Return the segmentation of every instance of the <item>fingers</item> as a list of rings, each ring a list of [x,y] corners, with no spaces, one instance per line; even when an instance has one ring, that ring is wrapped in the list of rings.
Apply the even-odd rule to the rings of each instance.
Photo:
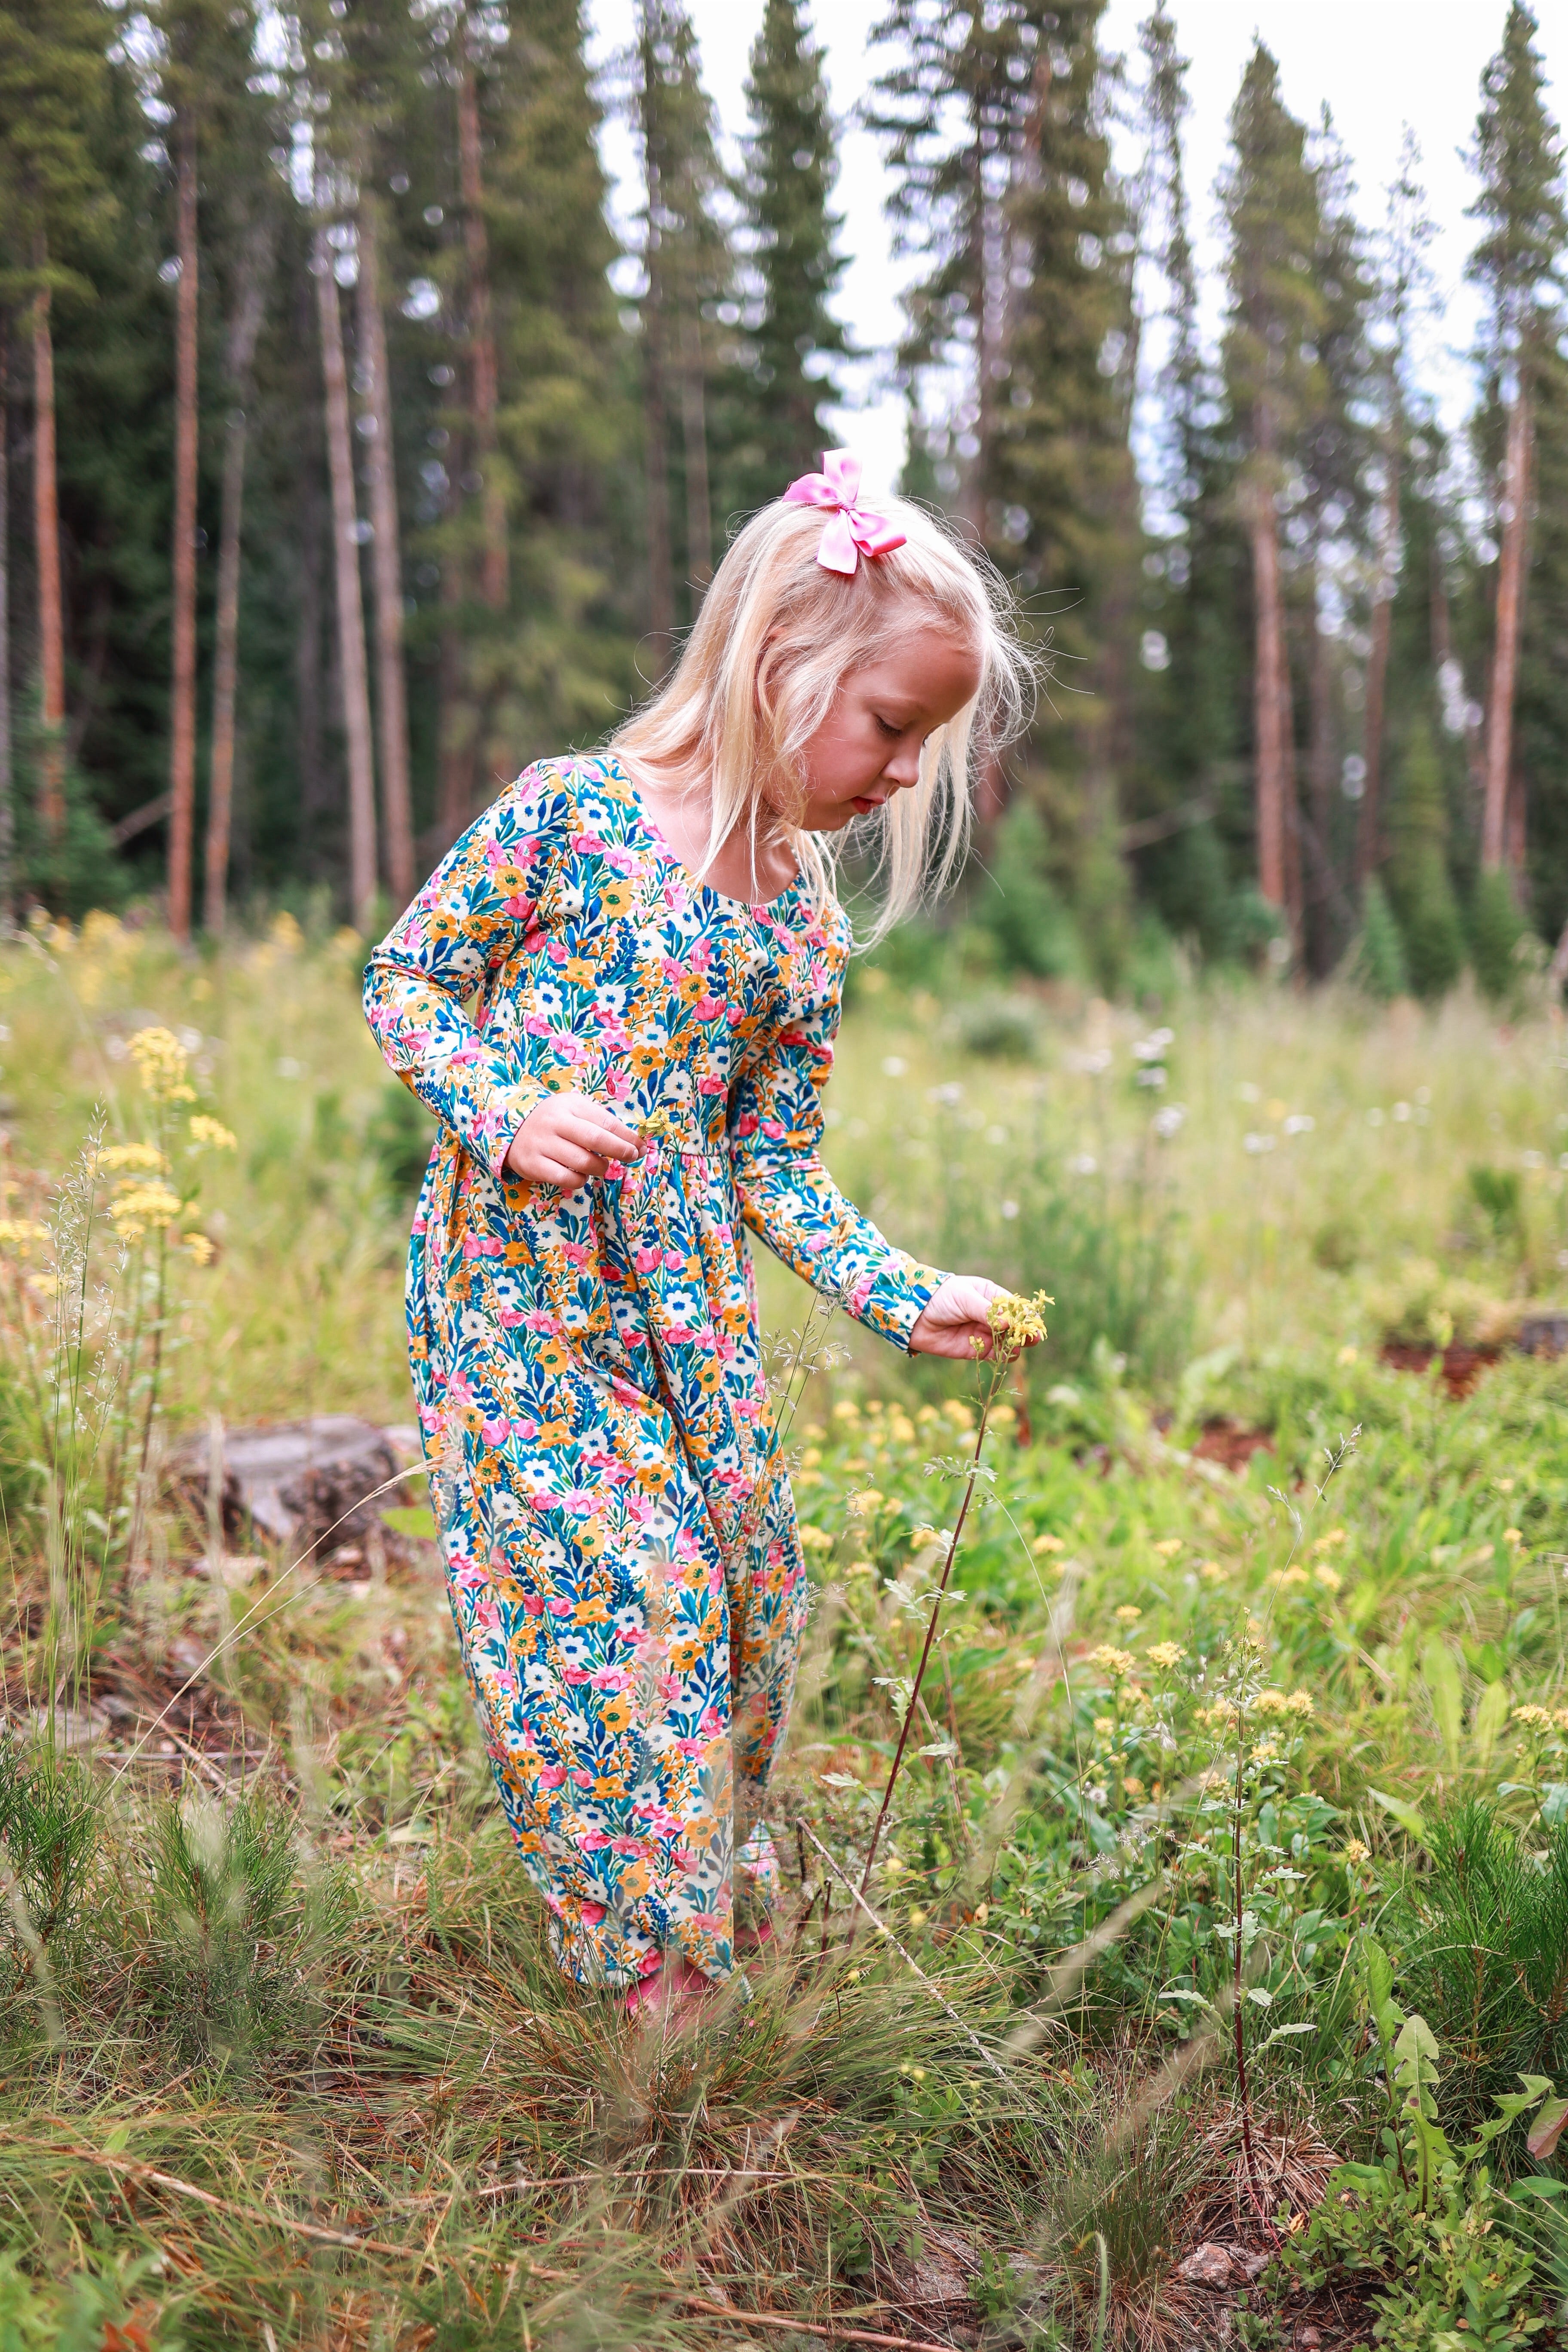
[[[626,1160],[639,1157],[642,1150],[642,1138],[593,1098],[574,1094],[565,1097],[562,1106],[567,1122],[563,1130],[603,1157]]]

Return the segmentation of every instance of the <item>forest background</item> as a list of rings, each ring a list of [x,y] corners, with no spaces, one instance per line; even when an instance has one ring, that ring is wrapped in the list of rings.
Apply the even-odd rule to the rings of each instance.
[[[593,69],[574,0],[318,0],[293,11],[259,0],[9,0],[0,9],[0,910],[158,901],[176,936],[221,932],[231,903],[374,924],[528,759],[598,740],[667,667],[735,521],[816,459],[858,354],[834,300],[847,261],[834,194],[838,134],[805,6],[768,0],[751,61],[742,168],[725,169],[691,14],[673,0],[638,5],[632,47]],[[969,971],[1145,992],[1203,963],[1355,973],[1376,994],[1441,995],[1468,965],[1492,994],[1557,942],[1568,919],[1568,387],[1563,165],[1535,16],[1510,5],[1476,98],[1470,275],[1482,299],[1472,415],[1451,430],[1416,373],[1431,234],[1414,136],[1391,190],[1361,191],[1330,119],[1297,120],[1259,37],[1230,114],[1222,335],[1206,340],[1184,147],[1186,62],[1162,6],[1122,58],[1102,39],[1103,1],[989,0],[982,11],[891,0],[868,58],[861,119],[883,142],[894,228],[912,273],[893,372],[910,407],[905,489],[948,510],[1016,584],[1052,682],[1029,740],[982,783],[981,839],[953,931]],[[641,184],[627,231],[611,226],[599,131],[614,113],[628,124]]]

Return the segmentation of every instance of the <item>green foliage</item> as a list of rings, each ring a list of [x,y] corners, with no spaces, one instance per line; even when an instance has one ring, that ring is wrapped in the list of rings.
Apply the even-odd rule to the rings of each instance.
[[[1374,875],[1368,879],[1363,892],[1362,930],[1350,961],[1351,971],[1357,983],[1373,998],[1384,1003],[1409,992],[1410,983],[1403,937],[1381,883]]]
[[[1393,848],[1388,872],[1390,890],[1403,932],[1405,965],[1414,993],[1428,1001],[1441,996],[1457,982],[1464,963],[1464,940],[1457,902],[1448,874],[1447,852],[1447,822],[1442,775],[1431,727],[1423,714],[1415,722],[1406,746],[1388,824]]]
[[[221,1808],[207,1798],[195,1796],[160,1813],[153,1865],[155,1957],[152,1972],[155,2007],[185,2059],[226,2068],[243,2061],[289,2024],[298,1999],[290,1947],[298,1943],[303,1926],[291,1822],[262,1798],[244,1796]]]
[[[1477,980],[1484,993],[1494,1002],[1506,1002],[1518,991],[1521,974],[1517,950],[1527,929],[1511,875],[1500,867],[1479,874],[1470,912],[1470,947]]]
[[[734,379],[720,387],[725,410],[717,417],[721,513],[746,513],[779,495],[795,475],[815,468],[828,428],[821,422],[821,409],[843,398],[832,363],[850,352],[849,337],[829,305],[846,265],[837,247],[843,221],[829,209],[837,165],[835,131],[820,52],[810,40],[801,0],[768,0],[752,47],[746,94],[752,129],[745,143],[741,197],[760,289],[742,315]]]
[[[1345,2273],[1375,2281],[1373,2341],[1394,2352],[1456,2352],[1459,2345],[1514,2346],[1540,2334],[1551,2322],[1538,2288],[1533,2253],[1507,2227],[1514,2214],[1494,2188],[1486,2158],[1490,2144],[1527,2116],[1559,2116],[1563,2105],[1544,2076],[1522,2076],[1524,2091],[1497,2095],[1496,2113],[1456,2155],[1438,2123],[1439,2045],[1421,2015],[1404,2016],[1384,1998],[1374,2003],[1375,2021],[1389,2068],[1394,2118],[1382,2134],[1384,2154],[1379,2164],[1348,2164],[1331,2178],[1303,2235],[1289,2239],[1267,2278],[1266,2292],[1291,2284],[1310,2292]]]
[[[430,1116],[406,1087],[397,1084],[380,1090],[365,1139],[391,1194],[402,1206],[417,1193],[430,1159],[434,1135]]]
[[[0,1735],[0,1832],[7,1864],[35,1934],[44,1944],[80,1925],[84,1900],[100,1828],[100,1801],[89,1774],[79,1762],[56,1754],[43,1742],[24,1750],[13,1730]]]
[[[1050,981],[1078,976],[1082,968],[1082,957],[1072,918],[1050,879],[1050,845],[1046,825],[1032,801],[1021,796],[1014,801],[997,828],[994,848],[971,902],[971,918],[994,942],[1004,969]]]
[[[1568,1823],[1522,1833],[1483,1799],[1473,1796],[1430,1824],[1430,1868],[1411,1872],[1389,1916],[1388,1937],[1400,1956],[1398,1983],[1403,1996],[1428,2020],[1447,2055],[1442,2110],[1450,2129],[1473,2130],[1519,2073],[1568,2077]]]

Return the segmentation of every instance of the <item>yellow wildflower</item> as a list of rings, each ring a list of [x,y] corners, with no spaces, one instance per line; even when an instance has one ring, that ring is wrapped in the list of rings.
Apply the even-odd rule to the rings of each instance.
[[[872,1487],[867,1487],[847,1496],[847,1508],[852,1516],[868,1517],[873,1515],[885,1499],[881,1492]]]
[[[833,1418],[843,1421],[852,1421],[859,1418],[860,1409],[857,1402],[849,1397],[836,1401],[831,1409]]]
[[[1278,1572],[1273,1580],[1281,1591],[1307,1586],[1310,1580],[1308,1570],[1299,1566],[1293,1566]]]
[[[138,1171],[162,1174],[167,1171],[167,1158],[155,1147],[144,1141],[107,1147],[99,1154],[99,1167],[108,1172],[116,1173]]]
[[[1531,1703],[1526,1703],[1516,1706],[1511,1711],[1510,1721],[1530,1729],[1543,1730],[1552,1727],[1552,1715],[1546,1707]]]
[[[1132,1604],[1123,1604],[1115,1609],[1114,1614],[1117,1623],[1130,1627],[1141,1620],[1142,1612],[1140,1608]]]
[[[49,1229],[44,1224],[32,1220],[0,1218],[0,1247],[21,1258],[30,1255],[35,1248],[43,1246],[49,1240]]]
[[[949,1539],[944,1531],[928,1525],[918,1525],[911,1531],[911,1542],[915,1549],[945,1546]]]
[[[1342,1526],[1330,1530],[1316,1539],[1312,1547],[1314,1550],[1322,1551],[1342,1545],[1346,1540],[1346,1529]]]
[[[1133,1673],[1136,1662],[1131,1654],[1109,1644],[1101,1644],[1089,1654],[1089,1664],[1115,1681],[1124,1681]]]
[[[182,1204],[178,1194],[165,1184],[155,1182],[142,1184],[127,1183],[109,1209],[119,1237],[129,1242],[142,1239],[148,1231],[166,1230],[180,1215]]]
[[[167,1027],[153,1024],[135,1033],[129,1041],[128,1051],[135,1064],[144,1090],[156,1101],[167,1103],[195,1100],[194,1090],[184,1082],[189,1063],[186,1049]]]
[[[1226,1573],[1218,1562],[1211,1559],[1201,1563],[1198,1573],[1205,1580],[1212,1584],[1223,1581]]]
[[[215,1244],[205,1234],[199,1232],[192,1232],[184,1235],[184,1245],[186,1252],[197,1265],[204,1266],[210,1263],[215,1254]]]
[[[1327,1592],[1331,1595],[1337,1593],[1342,1587],[1342,1578],[1334,1569],[1322,1564],[1313,1570],[1313,1580]]]
[[[1149,1661],[1161,1670],[1173,1670],[1187,1654],[1182,1646],[1171,1640],[1153,1644],[1148,1654]]]
[[[846,1573],[851,1577],[875,1575],[877,1571],[873,1563],[864,1559],[857,1559],[849,1563]]]
[[[799,1531],[799,1539],[804,1549],[817,1551],[830,1551],[834,1547],[834,1538],[824,1530],[815,1526],[803,1526]]]
[[[189,1139],[194,1146],[232,1151],[237,1149],[237,1139],[233,1132],[216,1119],[203,1114],[194,1114],[188,1120]]]
[[[1111,1736],[1116,1728],[1113,1718],[1103,1717],[1098,1717],[1094,1719],[1093,1727],[1097,1737],[1104,1738]]]
[[[1518,1546],[1523,1541],[1521,1530],[1514,1527],[1510,1527],[1504,1530],[1503,1541],[1510,1546]]]
[[[1315,1703],[1310,1694],[1303,1688],[1298,1687],[1289,1694],[1287,1703],[1289,1712],[1300,1718],[1310,1717],[1315,1711]]]
[[[994,1355],[1008,1360],[1015,1358],[1027,1347],[1043,1341],[1047,1335],[1042,1309],[1055,1301],[1041,1290],[1030,1297],[1005,1292],[999,1294],[989,1302],[987,1312]]]
[[[1184,1548],[1184,1539],[1178,1537],[1172,1537],[1157,1540],[1152,1547],[1153,1551],[1163,1559],[1172,1559],[1181,1552]]]
[[[1352,1837],[1347,1841],[1342,1850],[1343,1859],[1352,1866],[1356,1866],[1369,1860],[1370,1849],[1362,1840]]]

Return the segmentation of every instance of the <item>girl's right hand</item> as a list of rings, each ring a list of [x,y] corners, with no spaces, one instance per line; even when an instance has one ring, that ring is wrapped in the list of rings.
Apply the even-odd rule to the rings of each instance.
[[[641,1137],[612,1116],[601,1104],[579,1093],[553,1094],[524,1119],[513,1134],[503,1162],[503,1171],[529,1182],[574,1191],[585,1180],[605,1178],[612,1161],[629,1161],[641,1156]]]

